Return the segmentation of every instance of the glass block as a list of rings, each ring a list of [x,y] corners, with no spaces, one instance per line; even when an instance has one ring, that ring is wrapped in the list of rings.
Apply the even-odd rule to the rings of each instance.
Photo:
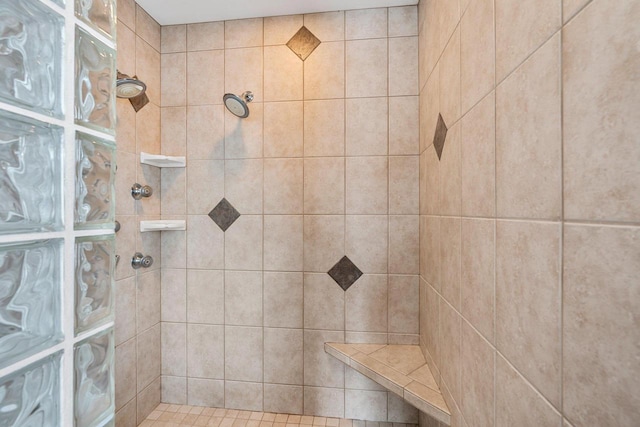
[[[0,426],[57,427],[62,425],[60,421],[60,365],[61,353],[56,353],[0,380]]]
[[[115,212],[115,146],[110,142],[82,133],[76,133],[76,205],[75,220],[76,228],[110,228],[114,226]]]
[[[93,27],[97,30],[103,33],[109,37],[113,38],[115,34],[115,4],[114,0],[75,0],[75,13],[80,19]]]
[[[113,416],[115,407],[114,386],[114,345],[113,330],[109,329],[93,336],[77,344],[74,349],[75,361],[75,424],[79,427],[93,427]]]
[[[52,0],[54,3],[62,7],[66,6],[65,5],[65,1],[63,0]]]
[[[61,341],[63,336],[60,323],[62,278],[61,271],[62,239],[20,244],[0,244],[0,369],[14,362],[36,353]]]
[[[75,320],[76,334],[113,319],[115,260],[115,239],[113,235],[105,237],[95,237],[77,238],[76,243],[75,284]]]
[[[37,0],[23,0],[19,1],[3,0],[0,4],[0,70],[0,100],[59,118],[63,115],[61,89],[62,85],[63,33],[63,18]]]
[[[62,229],[62,155],[64,134],[62,128],[46,124],[0,110],[0,234],[4,234],[34,231],[53,231]]]
[[[115,93],[116,76],[115,69],[115,51],[76,26],[75,103],[75,121],[79,124],[112,134],[115,134],[115,110],[116,106]]]

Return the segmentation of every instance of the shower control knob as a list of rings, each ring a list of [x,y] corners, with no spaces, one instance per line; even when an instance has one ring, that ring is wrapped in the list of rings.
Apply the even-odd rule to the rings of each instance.
[[[134,269],[145,268],[149,268],[153,263],[153,258],[150,256],[145,256],[141,253],[137,252],[139,253],[135,253],[132,259],[131,264]]]
[[[132,197],[136,200],[139,200],[143,198],[143,197],[146,198],[150,197],[153,193],[153,191],[151,187],[147,185],[143,186],[137,183],[132,186],[131,193]]]

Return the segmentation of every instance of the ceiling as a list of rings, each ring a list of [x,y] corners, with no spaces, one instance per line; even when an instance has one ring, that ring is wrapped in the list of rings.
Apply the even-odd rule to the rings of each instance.
[[[320,12],[343,10],[412,5],[418,4],[418,0],[135,0],[143,8],[161,25],[168,25],[260,17],[298,14]]]

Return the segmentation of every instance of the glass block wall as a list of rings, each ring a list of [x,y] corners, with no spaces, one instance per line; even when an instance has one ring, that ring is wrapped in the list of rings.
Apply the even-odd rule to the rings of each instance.
[[[114,182],[116,166],[115,119],[115,0],[0,0],[0,200],[0,426],[64,426],[97,427],[114,424],[114,280],[115,264],[114,241]]]

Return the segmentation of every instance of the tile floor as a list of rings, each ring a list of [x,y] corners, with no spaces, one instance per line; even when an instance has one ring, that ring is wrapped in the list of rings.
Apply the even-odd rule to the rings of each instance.
[[[410,424],[383,422],[369,422],[345,419],[270,413],[256,412],[183,405],[175,405],[162,403],[141,423],[139,427],[169,427],[192,426],[217,427],[354,427],[415,427],[416,425]]]

